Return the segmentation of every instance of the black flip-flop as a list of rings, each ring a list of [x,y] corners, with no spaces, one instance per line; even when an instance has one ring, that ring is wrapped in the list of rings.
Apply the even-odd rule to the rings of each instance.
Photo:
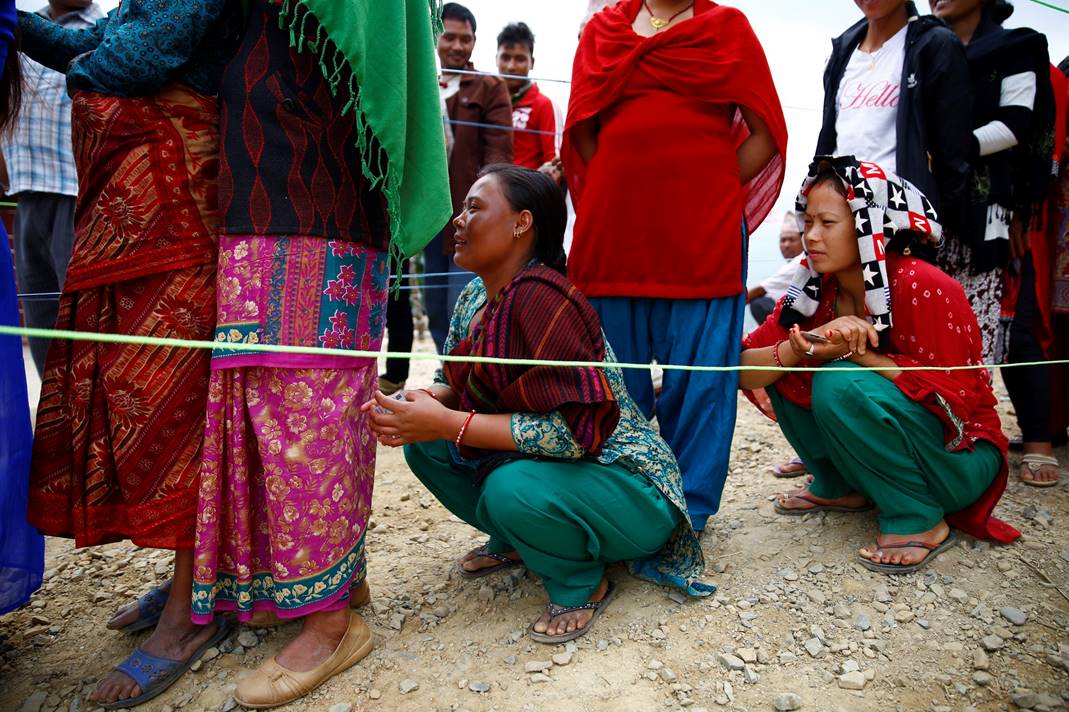
[[[938,545],[917,541],[912,541],[883,545],[877,543],[876,550],[915,548],[921,548],[929,551],[928,555],[918,563],[909,565],[878,564],[858,554],[858,559],[862,566],[876,572],[891,575],[897,575],[906,574],[918,571],[945,551],[953,547],[958,540],[955,533],[952,529],[947,537]]]
[[[230,624],[224,616],[218,614],[215,619],[218,628],[214,635],[187,659],[183,661],[170,660],[152,655],[139,648],[115,668],[135,681],[142,690],[142,694],[135,697],[108,703],[98,703],[103,709],[120,709],[138,706],[162,694],[187,672],[195,662],[199,660],[209,648],[216,646],[230,634]]]
[[[802,494],[790,495],[790,499],[800,499],[816,506],[802,509],[783,507],[777,500],[774,504],[775,513],[786,516],[802,516],[806,514],[822,512],[855,513],[862,513],[870,511],[875,508],[873,504],[867,503],[861,507],[850,507],[820,504],[812,496],[807,493],[800,493]]]
[[[583,605],[571,607],[562,607],[551,602],[546,604],[546,610],[550,613],[550,621],[565,614],[583,610],[592,610],[593,614],[590,620],[583,628],[567,633],[556,635],[548,635],[544,633],[539,633],[534,630],[534,622],[531,627],[529,634],[532,640],[541,643],[554,645],[574,640],[586,634],[611,602],[617,591],[615,584],[609,581],[607,585],[606,593],[600,601],[587,603]]]
[[[781,479],[790,479],[805,476],[809,474],[801,458],[795,457],[784,463],[773,466],[772,471],[775,477]],[[784,468],[795,465],[801,465],[802,469],[787,472]]]
[[[508,557],[503,554],[490,552],[488,550],[488,544],[484,545],[466,555],[465,560],[469,557],[474,558],[483,557],[490,558],[498,562],[498,564],[473,571],[466,570],[463,565],[464,559],[458,562],[457,567],[461,578],[468,580],[478,579],[503,570],[523,565],[522,560],[515,560]]]

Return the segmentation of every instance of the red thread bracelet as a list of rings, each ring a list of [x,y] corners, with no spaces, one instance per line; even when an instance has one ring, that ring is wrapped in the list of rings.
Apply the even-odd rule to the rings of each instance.
[[[437,401],[439,399],[437,395],[427,388],[421,388],[417,390],[419,390],[427,394]]]
[[[774,345],[773,352],[773,358],[776,365],[780,368],[785,368],[780,358],[779,353],[779,348],[782,343],[785,343],[785,340],[780,340]]]
[[[457,448],[461,447],[463,438],[472,420],[476,414],[476,410],[471,410],[459,431],[455,441]]]

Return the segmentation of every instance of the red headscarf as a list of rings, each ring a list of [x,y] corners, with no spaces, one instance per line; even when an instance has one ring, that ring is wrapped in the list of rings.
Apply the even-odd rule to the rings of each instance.
[[[745,16],[737,9],[720,6],[710,0],[695,0],[694,17],[646,39],[635,33],[632,24],[643,0],[625,0],[596,14],[584,29],[574,65],[571,97],[561,153],[576,206],[581,202],[586,168],[572,141],[574,128],[615,104],[628,85],[633,71],[639,64],[671,90],[683,95],[699,97],[712,104],[744,106],[759,115],[774,136],[778,154],[744,188],[744,213],[750,232],[756,229],[769,213],[779,195],[785,173],[787,136],[786,123],[765,55]],[[750,134],[740,112],[736,112],[732,136],[739,147]]]

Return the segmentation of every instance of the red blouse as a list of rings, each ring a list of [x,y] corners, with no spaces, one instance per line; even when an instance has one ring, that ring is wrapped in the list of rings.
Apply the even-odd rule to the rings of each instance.
[[[888,252],[887,260],[894,321],[890,336],[891,348],[880,352],[900,367],[982,365],[982,336],[974,314],[960,285],[939,269],[920,260]],[[951,524],[972,535],[1008,543],[1020,536],[1016,529],[990,515],[1005,489],[1008,469],[1006,458],[1008,441],[1003,431],[987,369],[952,371],[903,371],[893,382],[910,399],[924,406],[941,420],[948,451],[973,450],[978,439],[993,443],[1003,455],[1003,468],[986,493],[968,509],[947,518]],[[780,300],[773,314],[743,341],[743,349],[768,347],[788,338],[788,330],[779,323],[784,300]],[[800,406],[810,409],[813,373],[787,373],[773,385],[783,397]],[[826,276],[818,312],[800,324],[802,330],[814,330],[834,319],[835,279]],[[802,366],[817,366],[821,364],[804,362]],[[746,394],[757,404],[751,392]]]

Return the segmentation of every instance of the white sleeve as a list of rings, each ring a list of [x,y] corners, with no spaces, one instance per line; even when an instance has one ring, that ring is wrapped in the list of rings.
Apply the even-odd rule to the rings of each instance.
[[[1035,72],[1025,72],[1006,77],[1001,85],[1000,107],[1018,107],[1033,111],[1037,92],[1037,77]],[[973,131],[979,144],[981,156],[988,156],[1014,147],[1019,144],[1019,140],[1013,132],[1004,122],[995,120]]]

